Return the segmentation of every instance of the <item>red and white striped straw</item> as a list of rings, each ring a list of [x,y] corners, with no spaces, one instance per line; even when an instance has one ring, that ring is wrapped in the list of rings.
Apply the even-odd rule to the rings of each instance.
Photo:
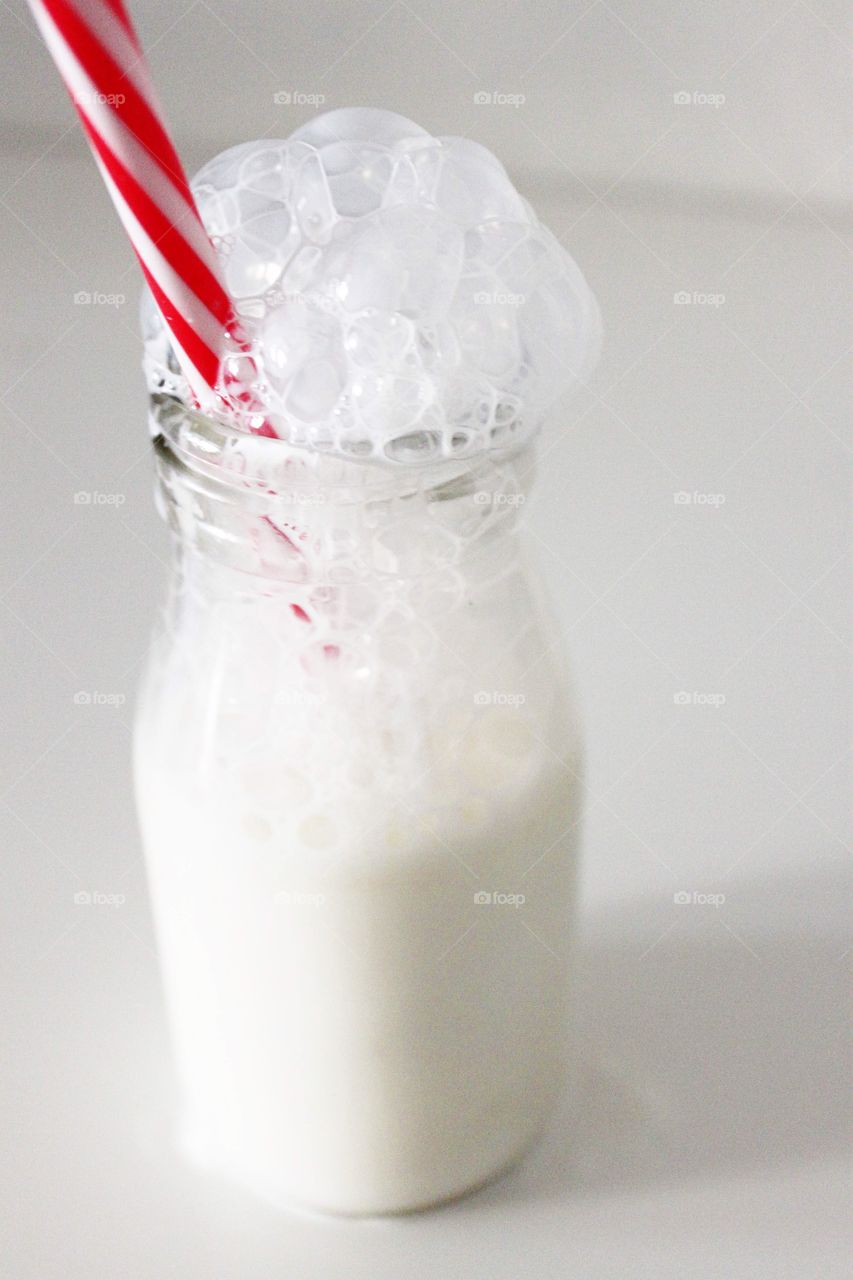
[[[221,279],[215,253],[204,230],[183,169],[164,124],[142,50],[122,0],[29,0],[30,7],[79,115],[97,163],[170,334],[172,343],[188,382],[203,409],[217,404],[215,392],[226,332],[237,332],[232,303]]]

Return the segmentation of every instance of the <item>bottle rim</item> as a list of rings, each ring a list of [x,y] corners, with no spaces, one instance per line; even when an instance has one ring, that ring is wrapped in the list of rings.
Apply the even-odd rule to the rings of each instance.
[[[171,467],[216,483],[216,488],[267,493],[274,497],[277,485],[309,495],[322,488],[342,504],[406,497],[432,491],[438,496],[448,489],[455,498],[467,488],[492,482],[494,475],[516,470],[517,460],[532,454],[536,436],[510,441],[506,447],[474,451],[466,456],[439,457],[412,463],[379,459],[375,455],[344,457],[334,452],[297,445],[280,438],[249,433],[189,406],[174,394],[155,392],[149,397],[149,426],[159,460]]]

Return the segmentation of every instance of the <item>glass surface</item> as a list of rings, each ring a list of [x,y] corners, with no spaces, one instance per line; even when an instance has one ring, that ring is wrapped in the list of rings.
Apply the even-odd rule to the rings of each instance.
[[[269,1199],[346,1213],[398,1212],[447,1199],[486,1180],[519,1156],[539,1130],[562,1084],[571,904],[579,813],[580,747],[559,641],[518,533],[531,452],[407,468],[349,462],[231,433],[164,398],[152,407],[162,505],[174,532],[174,563],[168,603],[140,698],[135,742],[138,800],[184,1104],[181,1141],[195,1162],[235,1177]]]

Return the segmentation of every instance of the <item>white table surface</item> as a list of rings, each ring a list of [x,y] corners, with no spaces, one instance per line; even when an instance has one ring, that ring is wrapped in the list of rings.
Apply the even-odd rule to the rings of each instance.
[[[600,297],[609,333],[595,385],[564,412],[542,446],[548,457],[526,516],[566,630],[587,723],[590,769],[577,986],[578,1089],[537,1150],[516,1173],[454,1206],[402,1220],[351,1222],[282,1215],[184,1167],[171,1150],[172,1077],[152,929],[131,802],[129,744],[133,692],[165,574],[166,537],[153,510],[135,315],[137,273],[88,158],[76,144],[40,161],[38,148],[3,156],[0,412],[3,418],[2,771],[3,1218],[0,1253],[9,1280],[108,1279],[446,1280],[644,1280],[840,1280],[844,1271],[843,1193],[845,957],[844,840],[844,381],[849,365],[850,234],[832,208],[685,205],[628,195],[541,197],[540,210],[578,257]],[[80,890],[125,895],[121,907],[75,905]],[[677,290],[726,295],[722,305],[673,305]],[[127,295],[120,306],[74,303],[78,291]],[[74,504],[78,491],[123,495],[123,505]],[[674,903],[680,891],[725,895],[720,906]],[[120,694],[118,706],[74,702],[78,692]],[[724,495],[718,504],[674,502],[679,492]],[[695,704],[692,694],[723,694],[722,705]]]

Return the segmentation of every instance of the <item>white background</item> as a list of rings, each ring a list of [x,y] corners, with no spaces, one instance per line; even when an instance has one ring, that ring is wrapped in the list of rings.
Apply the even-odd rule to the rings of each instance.
[[[578,976],[579,1086],[539,1150],[519,1172],[456,1207],[398,1222],[348,1223],[284,1217],[182,1167],[170,1151],[171,1071],[155,954],[130,794],[129,743],[133,693],[165,576],[166,538],[153,509],[135,314],[138,274],[54,72],[21,3],[2,4],[0,415],[3,421],[2,694],[4,1097],[4,1274],[22,1280],[75,1276],[460,1280],[789,1277],[834,1280],[844,1273],[841,1216],[845,985],[845,698],[849,628],[844,571],[851,262],[848,35],[840,3],[548,2],[497,5],[428,0],[267,5],[263,0],[136,3],[133,10],[181,150],[191,169],[214,150],[254,135],[286,136],[313,108],[275,104],[274,93],[325,95],[325,107],[366,103],[403,111],[435,133],[468,133],[496,151],[579,262],[600,299],[608,334],[595,381],[556,417],[542,444],[541,478],[525,517],[566,630],[588,728],[589,787]],[[75,905],[82,890],[125,895],[122,907]],[[676,892],[725,895],[721,906],[674,903]],[[124,296],[118,306],[75,304],[79,291]],[[122,505],[74,504],[79,492],[121,495]],[[475,103],[480,93],[525,95],[521,105]],[[679,292],[722,295],[719,305],[673,302]],[[715,500],[678,504],[677,492]]]

